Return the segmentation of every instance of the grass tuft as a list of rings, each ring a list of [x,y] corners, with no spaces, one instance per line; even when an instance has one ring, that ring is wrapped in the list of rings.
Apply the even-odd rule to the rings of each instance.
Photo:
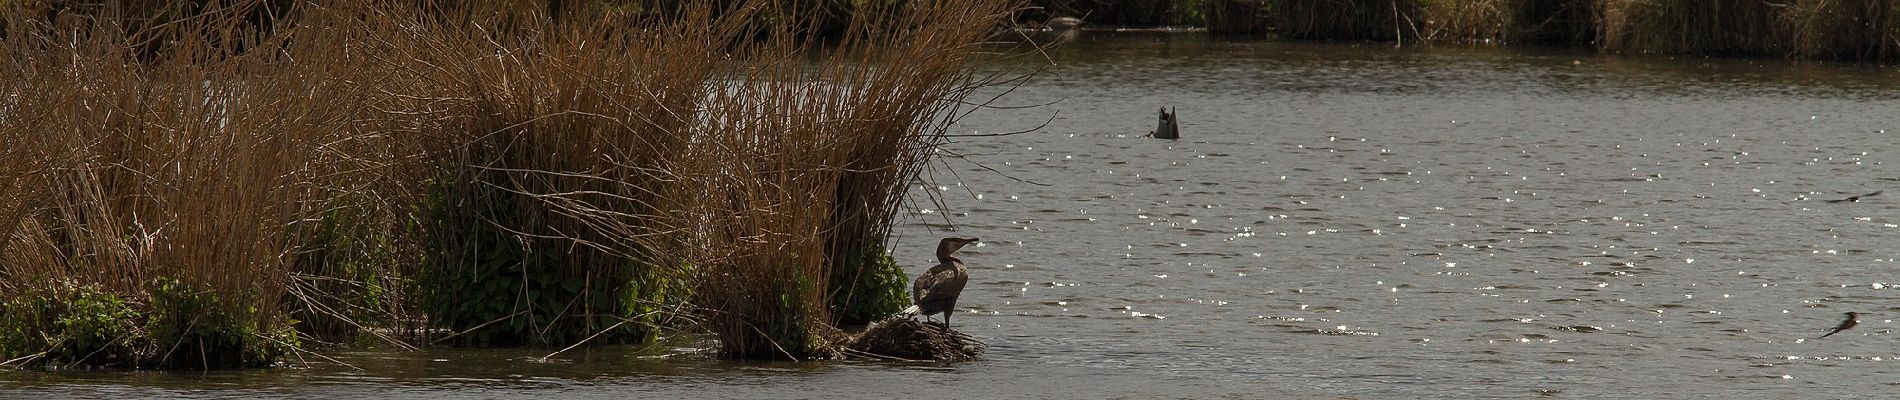
[[[650,340],[669,328],[713,332],[732,356],[805,358],[833,352],[837,320],[887,315],[901,304],[904,276],[883,250],[895,212],[970,91],[986,80],[974,73],[980,45],[1016,4],[1002,0],[895,2],[663,2],[662,7],[560,2],[162,2],[152,7],[105,7],[39,2],[0,3],[0,54],[12,79],[0,81],[0,186],[0,280],[0,297],[10,299],[0,354],[35,355],[24,362],[203,368],[264,365],[301,346],[348,342],[362,334],[402,348],[433,341],[483,345],[559,345]],[[143,316],[128,326],[105,324],[128,310]],[[128,354],[107,361],[90,354]]]

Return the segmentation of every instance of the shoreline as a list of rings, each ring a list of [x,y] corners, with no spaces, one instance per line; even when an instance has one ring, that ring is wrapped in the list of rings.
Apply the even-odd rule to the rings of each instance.
[[[1459,43],[1482,46],[1565,46],[1587,48],[1606,54],[1669,54],[1889,63],[1900,60],[1900,3],[1793,0],[1780,5],[1754,2],[1700,6],[1679,3],[1620,0],[1208,0],[1175,2],[1161,7],[1134,1],[1085,2],[1068,0],[1039,0],[1015,18],[1018,24],[1035,25],[1055,17],[1084,18],[1084,31],[1095,25],[1120,29],[1204,30],[1215,35],[1258,36],[1289,40],[1359,41],[1393,43]]]

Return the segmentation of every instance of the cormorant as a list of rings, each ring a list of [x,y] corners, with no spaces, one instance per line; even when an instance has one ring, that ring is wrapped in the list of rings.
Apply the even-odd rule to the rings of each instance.
[[[980,240],[976,238],[944,238],[939,243],[936,253],[939,263],[920,275],[913,281],[912,294],[914,305],[903,311],[908,315],[923,315],[927,317],[942,312],[944,317],[943,326],[948,331],[950,317],[961,291],[968,281],[968,271],[959,259],[950,255],[964,246]]]
[[[1839,324],[1839,325],[1830,332],[1818,338],[1824,338],[1848,329],[1855,327],[1859,322],[1857,313],[1853,312],[1846,312],[1847,319]]]

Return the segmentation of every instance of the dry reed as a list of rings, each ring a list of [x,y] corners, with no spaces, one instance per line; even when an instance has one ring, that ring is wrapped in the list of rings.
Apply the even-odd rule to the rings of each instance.
[[[1495,44],[1520,43],[1579,45],[1589,43],[1606,52],[1735,55],[1763,55],[1860,60],[1890,60],[1900,53],[1900,3],[1887,0],[1818,0],[1711,2],[1636,0],[1267,0],[1264,12],[1251,11],[1250,0],[1211,1],[1205,16],[1211,29],[1221,32],[1255,32],[1264,28],[1247,28],[1249,21],[1233,21],[1237,14],[1272,21],[1266,29],[1288,38],[1311,39],[1452,41]]]
[[[1787,52],[1786,30],[1777,28],[1778,7],[1772,3],[1756,1],[1726,2],[1700,2],[1633,0],[1598,0],[1600,25],[1598,39],[1600,49],[1613,52],[1656,53],[1691,53],[1736,55],[1757,54],[1783,54]]]
[[[1408,22],[1416,23],[1418,37],[1424,40],[1477,43],[1494,45],[1516,43],[1571,44],[1587,44],[1593,37],[1594,26],[1591,4],[1593,0],[1419,0],[1419,16],[1408,18]]]
[[[695,297],[725,354],[738,357],[826,357],[840,343],[830,343],[827,297],[851,291],[831,291],[832,274],[851,273],[847,258],[871,248],[879,251],[909,182],[928,161],[976,80],[970,62],[981,42],[1011,8],[1009,1],[925,1],[896,6],[857,9],[842,40],[829,44],[814,66],[805,57],[819,45],[779,31],[748,53],[744,67],[710,94],[691,143],[676,170],[695,185],[679,186],[666,197],[675,213],[666,217],[684,229],[680,246],[703,282]]]
[[[1210,0],[1181,1],[1177,0],[1030,0],[1026,2],[1030,7],[1018,16],[1024,22],[1038,24],[1055,17],[1067,17],[1084,18],[1093,26],[1167,26],[1195,24],[1201,21],[1195,14],[1201,11],[1201,6]]]
[[[1605,51],[1648,53],[1683,53],[1729,55],[1783,55],[1800,58],[1823,58],[1861,60],[1890,60],[1900,48],[1900,3],[1882,0],[1799,0],[1783,2],[1731,2],[1698,3],[1625,0],[1600,0],[1600,45]]]
[[[1788,36],[1792,43],[1790,51],[1796,57],[1856,60],[1891,60],[1900,55],[1900,2],[1888,0],[1797,0],[1781,3],[1781,23],[1791,32]]]
[[[1201,15],[1205,25],[1210,32],[1225,34],[1262,34],[1270,31],[1268,0],[1206,0],[1201,3]]]
[[[881,253],[894,213],[980,78],[973,74],[978,45],[1014,5],[1008,0],[910,2],[853,6],[847,17],[812,15],[767,0],[657,12],[568,3],[375,2],[331,5],[256,1],[168,3],[183,8],[52,10],[11,4],[6,9],[5,68],[19,78],[0,82],[0,166],[0,296],[97,287],[140,308],[183,301],[190,313],[155,313],[175,336],[201,337],[210,321],[233,320],[257,340],[282,329],[289,314],[326,339],[365,331],[397,342],[393,331],[443,332],[482,343],[577,344],[630,328],[650,334],[669,315],[704,321],[733,357],[802,357],[828,355],[837,299],[858,292],[832,282],[901,291],[901,282],[879,282],[853,257]],[[207,348],[209,339],[148,345],[160,359]]]
[[[1430,40],[1451,40],[1484,43],[1503,43],[1515,35],[1518,14],[1517,10],[1524,1],[1518,0],[1420,0],[1420,10],[1422,27],[1419,31],[1422,38]]]
[[[151,308],[154,347],[170,350],[146,354],[167,365],[210,366],[208,360],[188,361],[171,357],[182,345],[204,349],[226,339],[250,343],[285,328],[279,308],[300,244],[291,233],[329,198],[317,182],[330,154],[322,146],[339,141],[351,110],[328,101],[354,97],[347,85],[303,77],[321,73],[283,56],[310,43],[266,39],[224,28],[236,24],[218,14],[183,20],[164,29],[182,33],[156,47],[146,45],[148,31],[128,31],[127,17],[112,9],[88,18],[70,14],[35,20],[10,8],[7,15],[9,66],[28,79],[13,83],[8,137],[40,137],[8,144],[29,159],[8,163],[28,168],[4,174],[32,184],[12,190],[6,199],[26,199],[28,207],[11,206],[5,256],[0,258],[0,296],[33,296],[53,281],[92,285]],[[238,326],[210,326],[209,320],[224,320]],[[239,52],[244,47],[288,50]],[[218,331],[241,337],[209,338]],[[159,319],[172,317],[181,325],[167,325]],[[150,297],[163,291],[176,296]]]
[[[421,270],[405,274],[423,279],[423,308],[433,326],[449,329],[475,344],[561,344],[579,341],[615,327],[642,327],[620,323],[632,313],[626,293],[646,281],[676,279],[638,238],[667,231],[652,217],[659,183],[653,172],[687,140],[683,127],[694,122],[693,106],[710,87],[706,82],[723,64],[721,52],[741,39],[743,14],[714,20],[710,8],[665,18],[633,16],[608,9],[578,6],[564,10],[559,19],[531,10],[495,17],[447,5],[430,14],[379,9],[389,35],[368,47],[369,59],[388,68],[379,96],[389,102],[383,106],[382,129],[408,133],[395,141],[420,152],[406,174],[431,183],[421,197],[409,198],[421,207],[419,239],[426,255]]]
[[[1304,39],[1354,40],[1398,40],[1417,37],[1411,16],[1417,15],[1418,0],[1271,0],[1268,5],[1270,13],[1275,20],[1278,34],[1284,37]]]

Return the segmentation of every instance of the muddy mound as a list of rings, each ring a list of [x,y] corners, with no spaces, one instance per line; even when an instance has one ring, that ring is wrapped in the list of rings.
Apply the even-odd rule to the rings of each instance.
[[[974,360],[985,349],[985,345],[969,336],[953,330],[947,330],[938,324],[922,322],[906,318],[896,318],[875,323],[849,341],[844,352],[847,356],[891,360],[914,361],[963,361]]]

